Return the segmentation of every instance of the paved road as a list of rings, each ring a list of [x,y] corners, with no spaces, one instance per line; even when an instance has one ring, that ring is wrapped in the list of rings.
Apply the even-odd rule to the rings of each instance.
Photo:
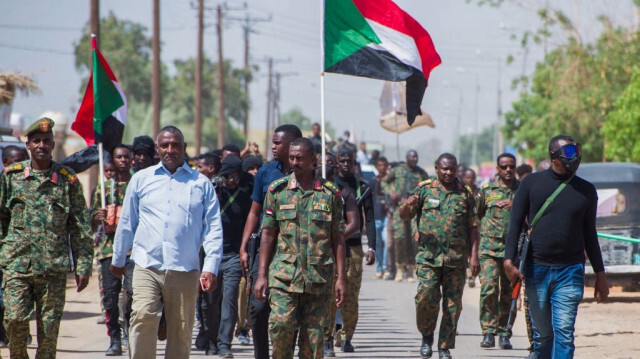
[[[415,325],[415,310],[413,298],[416,291],[416,283],[400,283],[373,279],[374,272],[372,267],[365,267],[360,303],[360,318],[355,336],[352,342],[356,348],[356,353],[343,354],[338,349],[337,358],[419,358],[420,337]],[[109,342],[104,325],[97,325],[96,320],[99,314],[99,299],[95,275],[88,288],[81,293],[76,293],[74,281],[69,277],[67,292],[67,302],[61,326],[58,348],[58,358],[73,359],[104,358],[104,354]],[[465,288],[463,308],[459,325],[456,347],[452,352],[455,358],[522,358],[526,356],[526,331],[521,313],[517,319],[513,338],[514,350],[480,349],[479,344],[482,338],[478,320],[479,287],[474,288]],[[236,358],[252,358],[252,347],[235,345],[233,349]],[[29,347],[30,356],[35,358],[35,321],[31,322],[31,332],[34,337],[34,344]],[[163,357],[164,341],[158,347],[158,356]],[[204,357],[204,352],[194,351],[192,357]],[[1,349],[1,353],[5,358],[9,357],[8,349]]]

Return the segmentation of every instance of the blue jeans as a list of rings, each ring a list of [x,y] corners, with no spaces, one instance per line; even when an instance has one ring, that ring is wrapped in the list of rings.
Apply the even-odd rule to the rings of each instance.
[[[575,321],[579,304],[583,297],[584,289],[584,264],[579,264],[559,266],[549,266],[537,264],[527,264],[525,271],[525,289],[528,297],[530,308],[533,331],[534,349],[539,359],[564,359],[573,358],[575,349],[574,340]]]
[[[388,260],[387,237],[387,222],[388,218],[386,216],[382,219],[375,219],[376,237],[376,263],[377,261],[376,270],[378,272],[383,272],[388,270]]]

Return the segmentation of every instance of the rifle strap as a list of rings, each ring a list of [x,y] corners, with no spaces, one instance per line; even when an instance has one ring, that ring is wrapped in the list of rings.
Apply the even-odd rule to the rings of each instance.
[[[540,209],[537,213],[530,225],[529,234],[530,236],[533,229],[544,213],[548,207],[559,194],[574,177],[573,175],[561,183],[555,191],[549,196]]]

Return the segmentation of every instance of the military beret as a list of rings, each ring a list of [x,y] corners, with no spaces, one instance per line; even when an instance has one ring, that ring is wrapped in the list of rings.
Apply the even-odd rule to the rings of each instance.
[[[53,120],[47,117],[42,117],[27,128],[25,132],[27,136],[37,133],[51,133],[55,123]]]

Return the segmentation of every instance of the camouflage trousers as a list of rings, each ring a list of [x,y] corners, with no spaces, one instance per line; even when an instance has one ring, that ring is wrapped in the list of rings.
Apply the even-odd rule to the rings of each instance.
[[[395,254],[396,270],[403,270],[405,265],[415,265],[416,248],[413,238],[413,231],[411,221],[402,221],[399,216],[399,211],[395,211],[393,215],[393,241],[395,249]]]
[[[269,318],[269,332],[273,349],[272,358],[285,359],[293,358],[294,352],[295,334],[298,330],[299,358],[305,359],[310,358],[323,358],[324,335],[323,337],[326,322],[329,296],[331,291],[327,294],[292,293],[276,288],[270,288],[269,301],[271,312]]]
[[[342,332],[341,336],[343,340],[351,340],[354,334],[358,320],[359,308],[359,295],[362,281],[363,265],[363,261],[364,253],[361,245],[356,246],[347,246],[350,253],[350,258],[347,258],[346,287],[345,299],[341,310],[343,323]]]
[[[455,349],[455,339],[458,321],[462,308],[462,297],[465,281],[465,267],[432,267],[424,265],[419,265],[417,271],[419,283],[417,293],[415,297],[417,328],[424,337],[432,336],[435,330],[439,312],[441,298],[442,300],[442,314],[438,342],[438,348],[447,349]]]
[[[503,266],[504,258],[498,258],[481,254],[480,259],[481,270],[479,275],[481,288],[480,297],[480,311],[479,318],[483,334],[490,334],[511,337],[512,332],[507,329],[511,298],[511,289],[509,281]]]
[[[38,346],[36,357],[40,359],[55,358],[59,327],[65,304],[66,274],[55,274],[40,276],[29,274],[12,274],[5,273],[3,284],[5,307],[5,316],[4,323],[7,330],[11,358],[21,359],[28,358],[26,341],[29,334],[29,322],[35,305],[35,310],[37,321],[37,334]]]

